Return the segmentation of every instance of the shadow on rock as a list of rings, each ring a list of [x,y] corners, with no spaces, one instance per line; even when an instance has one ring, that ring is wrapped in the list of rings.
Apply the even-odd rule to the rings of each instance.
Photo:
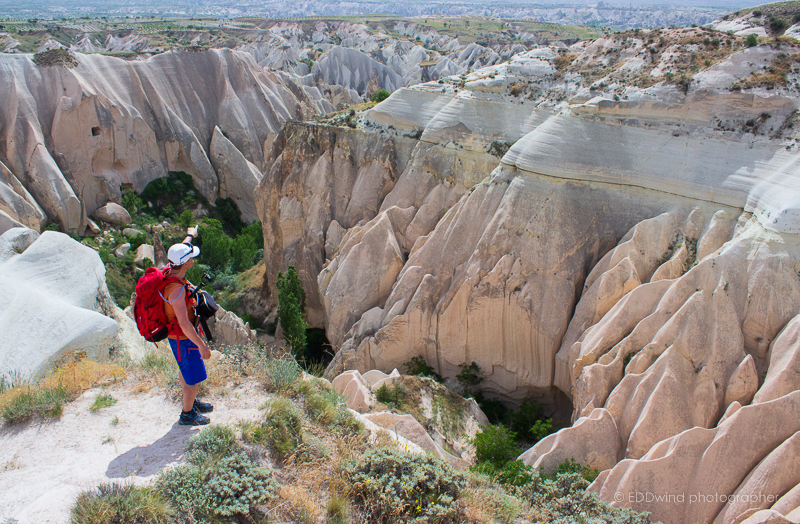
[[[122,478],[132,476],[146,477],[155,474],[166,466],[178,460],[182,457],[185,446],[190,437],[196,433],[191,426],[181,426],[176,422],[165,435],[149,445],[136,447],[120,455],[110,462],[105,475],[109,478]]]

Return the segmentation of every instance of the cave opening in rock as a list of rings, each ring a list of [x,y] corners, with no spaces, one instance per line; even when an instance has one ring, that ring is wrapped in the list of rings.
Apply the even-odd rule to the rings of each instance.
[[[92,136],[98,136],[101,134],[101,130],[100,127],[93,127],[92,126],[91,131]]]
[[[306,339],[307,343],[306,350],[306,360],[310,363],[320,363],[326,367],[332,361],[334,354],[334,350],[327,337],[324,329],[314,328],[306,330]]]

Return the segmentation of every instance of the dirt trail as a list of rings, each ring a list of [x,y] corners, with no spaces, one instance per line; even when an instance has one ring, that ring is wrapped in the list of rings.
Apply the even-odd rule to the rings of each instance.
[[[186,441],[201,428],[178,425],[179,404],[167,398],[162,390],[135,395],[123,384],[89,390],[76,400],[65,405],[62,419],[52,422],[36,422],[13,426],[0,426],[0,523],[13,518],[20,524],[68,523],[72,506],[79,493],[105,482],[132,482],[138,485],[150,483],[157,472],[169,465],[181,461]],[[211,415],[212,423],[231,424],[241,420],[256,420],[260,417],[259,407],[267,397],[254,383],[245,382],[225,396],[210,398],[216,409]],[[119,401],[113,406],[91,414],[89,408],[99,393],[104,390]]]

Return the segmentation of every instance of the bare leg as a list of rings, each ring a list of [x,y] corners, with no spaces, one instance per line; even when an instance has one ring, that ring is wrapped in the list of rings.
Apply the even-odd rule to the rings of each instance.
[[[180,371],[178,374],[182,389],[183,395],[183,411],[187,412],[193,409],[193,405],[199,389],[199,384],[191,385],[187,385],[184,380]]]

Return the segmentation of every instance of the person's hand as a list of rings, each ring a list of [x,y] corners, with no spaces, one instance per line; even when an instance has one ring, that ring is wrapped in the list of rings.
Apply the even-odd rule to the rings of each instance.
[[[189,227],[187,230],[187,234],[195,238],[198,236],[198,225],[193,226],[195,227]]]
[[[200,352],[202,361],[203,360],[208,360],[211,356],[211,352],[209,348],[208,348],[206,344],[202,344],[202,345],[203,346],[198,348]]]

